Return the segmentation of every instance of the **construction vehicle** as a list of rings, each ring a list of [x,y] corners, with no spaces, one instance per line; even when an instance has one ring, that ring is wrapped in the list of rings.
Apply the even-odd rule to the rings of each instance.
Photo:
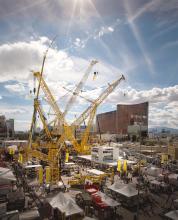
[[[101,185],[101,183],[106,176],[108,176],[107,174],[101,175],[97,176],[99,175],[83,175],[80,174],[76,175],[71,179],[68,182],[68,183],[70,186],[83,185],[88,181],[89,183],[89,181],[93,183],[91,184],[96,184]]]

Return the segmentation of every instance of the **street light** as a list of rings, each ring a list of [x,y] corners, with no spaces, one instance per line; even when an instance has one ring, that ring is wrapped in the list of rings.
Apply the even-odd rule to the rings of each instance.
[[[138,173],[139,171],[138,180],[138,193],[137,208],[137,220],[139,220],[139,208],[140,194],[140,172],[141,174],[140,170],[141,171],[140,167],[141,157],[141,123],[137,124],[139,125],[139,144],[140,142],[139,147],[140,147],[139,152],[140,150],[139,157],[139,166]]]

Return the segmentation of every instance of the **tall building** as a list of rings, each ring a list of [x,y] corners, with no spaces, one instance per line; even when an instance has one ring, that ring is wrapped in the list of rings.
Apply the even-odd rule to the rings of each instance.
[[[6,120],[6,117],[3,115],[1,115],[0,118],[0,138],[13,138],[14,136],[14,119],[10,119]]]
[[[10,137],[14,137],[15,132],[14,131],[14,119],[8,119],[7,121],[6,119],[7,132],[7,136]]]
[[[116,134],[120,134],[124,135],[129,133],[130,132],[136,132],[134,131],[139,129],[138,128],[144,131],[146,136],[148,132],[148,107],[149,105],[147,101],[143,103],[128,105],[124,105],[118,104],[117,106],[117,110],[100,114],[97,115],[96,121],[97,127],[97,131],[101,133]]]
[[[7,136],[7,130],[6,123],[6,119],[4,115],[0,115],[0,138],[8,137]]]

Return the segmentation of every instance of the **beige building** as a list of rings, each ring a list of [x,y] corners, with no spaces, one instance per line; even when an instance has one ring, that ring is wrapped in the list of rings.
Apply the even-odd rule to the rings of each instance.
[[[177,160],[178,160],[178,142],[176,143],[170,144],[168,147],[168,155],[172,158],[170,159]]]

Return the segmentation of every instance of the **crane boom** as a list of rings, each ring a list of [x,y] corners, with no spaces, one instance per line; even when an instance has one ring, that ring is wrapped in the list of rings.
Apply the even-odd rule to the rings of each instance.
[[[93,121],[96,113],[97,107],[97,105],[95,105],[95,106],[92,110],[88,120],[87,126],[82,137],[81,142],[81,152],[83,153],[87,153],[89,150],[89,146],[87,146],[88,138],[89,140],[89,135]]]
[[[71,128],[67,123],[63,115],[63,114],[59,108],[57,104],[55,99],[50,91],[50,90],[47,85],[43,78],[41,77],[39,72],[37,72],[33,74],[37,79],[41,81],[41,87],[46,97],[46,99],[49,104],[52,108],[56,115],[56,117],[58,121],[58,125],[62,126],[60,127],[65,131],[63,131],[61,136],[57,142],[57,146],[58,145],[61,143],[62,143],[68,138],[74,143],[75,143],[76,148],[80,147],[79,146],[73,134],[73,132]]]
[[[72,94],[72,95],[67,104],[63,114],[64,116],[65,118],[65,116],[68,112],[72,106],[75,101],[77,96],[81,90],[83,86],[88,78],[89,74],[91,71],[93,67],[97,62],[98,64],[98,61],[94,60],[92,60],[90,64],[82,78],[76,87]]]
[[[77,94],[77,96],[83,99],[88,102],[93,103],[93,100],[90,99],[79,94]],[[63,86],[62,88],[69,92],[73,94],[74,92],[71,90]]]
[[[34,101],[35,107],[38,112],[43,125],[43,127],[48,138],[52,139],[51,134],[46,123],[46,122],[43,111],[41,107],[40,103],[38,99],[35,99]]]
[[[72,126],[78,126],[82,124],[83,120],[87,119],[95,107],[97,104],[97,106],[101,104],[108,96],[117,86],[122,80],[125,80],[125,78],[123,74],[122,76],[111,84],[109,84],[109,85],[91,105],[72,123]]]
[[[52,108],[56,115],[56,117],[58,121],[62,121],[64,120],[62,111],[59,108],[56,102],[56,101],[47,85],[43,78],[43,76],[42,78],[39,72],[35,72],[34,75],[41,84],[41,87],[46,97],[46,99],[48,103]]]
[[[55,37],[51,42],[47,49],[46,50],[44,54],[42,63],[41,70],[39,74],[39,84],[37,89],[36,98],[37,100],[38,98],[40,90],[41,82],[41,81],[43,74],[44,67],[47,55],[48,52],[54,41],[56,37]],[[35,103],[34,104],[34,108],[32,118],[32,120],[29,133],[28,142],[28,148],[30,149],[32,142],[33,131],[35,123],[36,118],[36,114]]]

